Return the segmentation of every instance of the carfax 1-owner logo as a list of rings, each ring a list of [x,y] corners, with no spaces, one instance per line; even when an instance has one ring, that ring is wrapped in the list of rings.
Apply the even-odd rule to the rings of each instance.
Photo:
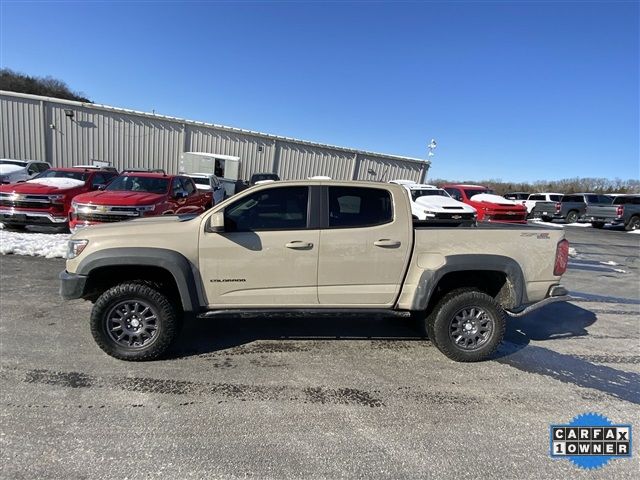
[[[604,467],[612,458],[629,458],[632,454],[632,426],[627,424],[614,424],[606,417],[596,413],[586,413],[575,417],[568,425],[550,425],[550,454],[552,458],[567,458],[580,468],[589,469]]]

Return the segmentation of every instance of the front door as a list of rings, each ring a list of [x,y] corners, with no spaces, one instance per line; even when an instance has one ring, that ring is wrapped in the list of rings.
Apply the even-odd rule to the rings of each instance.
[[[290,186],[280,187],[274,185],[243,196],[228,205],[224,210],[225,231],[221,233],[202,232],[200,242],[200,264],[209,306],[217,308],[239,305],[257,307],[300,307],[317,305],[317,272],[319,229],[311,227],[309,220],[309,186]]]

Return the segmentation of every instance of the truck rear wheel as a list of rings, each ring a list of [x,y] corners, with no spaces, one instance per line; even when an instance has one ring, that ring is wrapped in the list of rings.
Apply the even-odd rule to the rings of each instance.
[[[640,229],[640,216],[634,215],[625,226],[625,230],[630,231],[632,231]]]
[[[436,346],[444,355],[453,360],[461,362],[475,362],[487,359],[496,351],[504,336],[506,325],[504,314],[501,308],[492,297],[475,289],[466,288],[455,290],[445,295],[435,308],[427,320],[432,325],[427,325],[427,330],[433,332],[433,339]]]
[[[153,360],[164,354],[179,333],[181,318],[177,315],[176,308],[166,296],[144,282],[129,282],[116,285],[105,292],[95,301],[90,320],[91,332],[98,346],[109,355],[122,360],[136,361]]]
[[[572,210],[567,214],[566,219],[566,223],[570,224],[575,223],[578,221],[579,215],[577,211],[573,210]]]

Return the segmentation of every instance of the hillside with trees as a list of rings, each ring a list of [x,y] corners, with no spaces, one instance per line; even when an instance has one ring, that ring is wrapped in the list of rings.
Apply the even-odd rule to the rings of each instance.
[[[89,103],[92,101],[85,97],[83,93],[74,91],[64,82],[49,76],[45,77],[39,77],[31,76],[20,73],[5,68],[0,70],[0,90],[45,96],[69,100],[74,100]]]

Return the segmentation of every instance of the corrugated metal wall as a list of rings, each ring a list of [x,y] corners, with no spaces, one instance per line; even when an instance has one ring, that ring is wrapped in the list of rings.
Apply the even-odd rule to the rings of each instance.
[[[279,142],[277,143],[278,149],[278,161],[277,170],[281,178],[292,179],[302,179],[312,176],[322,175],[341,180],[350,180],[353,174],[354,154],[345,152],[335,151],[324,148],[320,148],[304,145],[298,145],[288,142]]]
[[[1,97],[0,106],[0,158],[8,158],[30,160],[41,160],[44,154],[44,149],[42,132],[44,127],[41,112],[41,102],[37,100],[18,98]]]
[[[357,178],[361,180],[380,181],[387,182],[391,180],[397,180],[401,179],[419,182],[422,180],[423,165],[411,162],[404,162],[400,160],[391,160],[364,155],[359,155],[359,163],[358,167]]]
[[[240,157],[240,176],[246,180],[254,172],[277,172],[282,179],[299,179],[317,175],[324,175],[343,180],[354,179],[384,181],[400,178],[420,181],[428,165],[424,162],[316,144],[270,135],[109,107],[34,96],[3,92],[0,96],[0,158],[47,160],[55,166],[68,166],[96,161],[108,162],[120,170],[126,168],[161,168],[170,173],[177,173],[180,154],[187,151],[215,153]],[[72,118],[66,115],[65,110],[73,112]]]

